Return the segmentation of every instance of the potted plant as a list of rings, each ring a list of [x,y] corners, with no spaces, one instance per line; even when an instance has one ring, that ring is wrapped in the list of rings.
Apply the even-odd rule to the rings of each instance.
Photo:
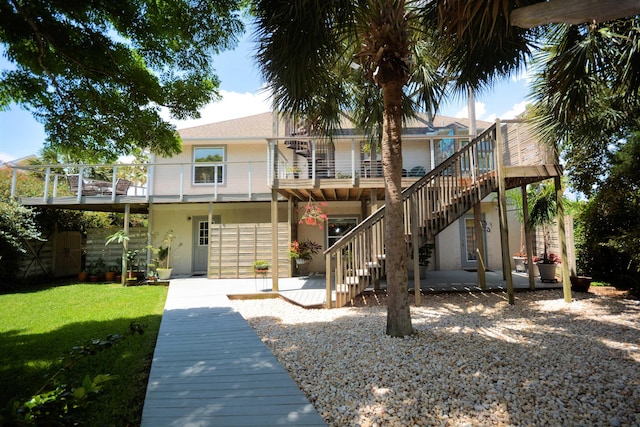
[[[297,265],[308,263],[312,258],[316,254],[320,251],[321,247],[320,245],[308,239],[301,241],[293,240],[295,241],[290,242],[288,252],[287,254],[290,258],[295,260]]]
[[[168,280],[171,276],[172,272],[172,268],[170,264],[172,253],[172,244],[176,237],[172,230],[168,230],[162,241],[164,246],[154,249],[157,259],[157,266],[156,270],[157,276],[159,280]]]
[[[537,264],[540,274],[540,278],[542,282],[548,281],[551,282],[555,282],[558,280],[555,278],[556,268],[556,264],[560,263],[560,257],[553,253],[547,254],[546,251],[542,258]]]
[[[92,282],[98,282],[105,271],[106,265],[103,259],[99,258],[92,266],[89,273],[89,280]]]
[[[570,276],[571,288],[573,291],[580,292],[588,292],[592,281],[592,277],[580,274],[576,276],[574,275]]]
[[[286,167],[287,177],[288,178],[298,178],[301,171],[301,170],[298,166],[292,165]]]
[[[545,181],[543,184],[533,187],[529,190],[528,194],[531,199],[529,205],[529,221],[526,228],[529,233],[537,226],[542,226],[544,252],[541,258],[536,264],[540,273],[540,278],[542,282],[549,281],[556,282],[555,274],[556,270],[556,264],[560,262],[560,257],[555,254],[548,254],[550,226],[553,222],[557,214],[556,193],[555,186]]]
[[[527,255],[525,252],[516,252],[513,256],[514,263],[516,272],[524,272],[526,271],[526,267]]]
[[[322,208],[327,206],[327,203],[323,202],[316,204],[310,201],[303,207],[305,208],[301,208],[302,214],[299,221],[299,224],[304,224],[312,226],[317,226],[322,230],[322,224],[328,219],[327,215]]]
[[[111,243],[116,242],[122,246],[121,266],[120,271],[125,271],[130,272],[130,264],[135,257],[130,257],[129,251],[126,250],[126,246],[125,242],[127,242],[131,239],[124,229],[120,229],[113,234],[106,237],[105,247]],[[129,274],[127,274],[127,279],[130,279]]]
[[[134,250],[132,251],[127,251],[125,255],[126,259],[126,264],[127,268],[126,275],[126,285],[136,285],[138,280],[137,275],[137,265],[136,260],[138,256],[138,250]],[[133,271],[135,267],[135,272]]]
[[[268,262],[264,260],[256,260],[253,265],[255,274],[266,274],[268,271],[270,266]]]
[[[116,275],[119,270],[116,263],[116,265],[111,265],[109,266],[107,271],[105,271],[105,281],[110,282],[111,282],[115,281]]]

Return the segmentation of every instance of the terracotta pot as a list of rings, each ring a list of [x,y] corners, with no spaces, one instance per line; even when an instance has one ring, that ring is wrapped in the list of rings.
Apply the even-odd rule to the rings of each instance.
[[[116,273],[117,272],[107,271],[109,272],[105,272],[105,281],[110,282],[111,282],[115,281]]]
[[[79,272],[78,275],[78,281],[81,282],[87,282],[88,278],[88,273],[86,272]]]

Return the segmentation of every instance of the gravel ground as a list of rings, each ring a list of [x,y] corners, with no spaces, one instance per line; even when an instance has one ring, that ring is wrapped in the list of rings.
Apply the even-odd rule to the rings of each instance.
[[[415,335],[401,339],[385,336],[386,310],[383,299],[361,299],[358,307],[327,310],[306,310],[280,300],[233,301],[234,305],[273,352],[330,426],[640,426],[640,301],[593,294],[575,294],[572,304],[564,303],[562,291],[517,292],[515,305],[509,306],[503,293],[444,294],[426,295],[422,306],[410,308]]]

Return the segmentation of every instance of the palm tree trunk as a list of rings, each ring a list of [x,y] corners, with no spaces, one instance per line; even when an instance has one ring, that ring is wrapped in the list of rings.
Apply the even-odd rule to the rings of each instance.
[[[413,334],[409,307],[407,265],[407,251],[404,237],[402,189],[401,183],[402,173],[402,143],[401,139],[402,127],[402,82],[396,81],[388,81],[382,87],[384,102],[382,150],[382,158],[385,186],[386,209],[385,216],[385,238],[386,252],[388,305],[386,333],[391,336],[401,337]]]

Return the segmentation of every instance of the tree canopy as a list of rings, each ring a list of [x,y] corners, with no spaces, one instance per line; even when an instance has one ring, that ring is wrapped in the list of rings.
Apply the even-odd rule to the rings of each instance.
[[[636,16],[609,22],[574,25],[551,25],[545,34],[543,47],[535,56],[536,77],[533,87],[535,106],[533,113],[544,138],[553,143],[560,143],[574,187],[586,194],[590,194],[609,167],[610,152],[619,149],[623,145],[630,130],[637,129],[640,110],[640,17]]]
[[[236,46],[236,36],[244,29],[238,15],[239,0],[177,0],[169,2],[145,0],[111,1],[95,0],[77,1],[55,0],[9,0],[0,4],[0,41],[6,58],[16,66],[0,73],[0,110],[16,104],[30,111],[44,125],[48,138],[46,144],[78,157],[91,160],[114,160],[118,155],[136,153],[145,148],[163,155],[171,155],[181,151],[181,142],[174,127],[162,118],[161,109],[166,108],[172,117],[179,119],[200,117],[197,110],[218,97],[219,82],[211,62],[211,54]]]

